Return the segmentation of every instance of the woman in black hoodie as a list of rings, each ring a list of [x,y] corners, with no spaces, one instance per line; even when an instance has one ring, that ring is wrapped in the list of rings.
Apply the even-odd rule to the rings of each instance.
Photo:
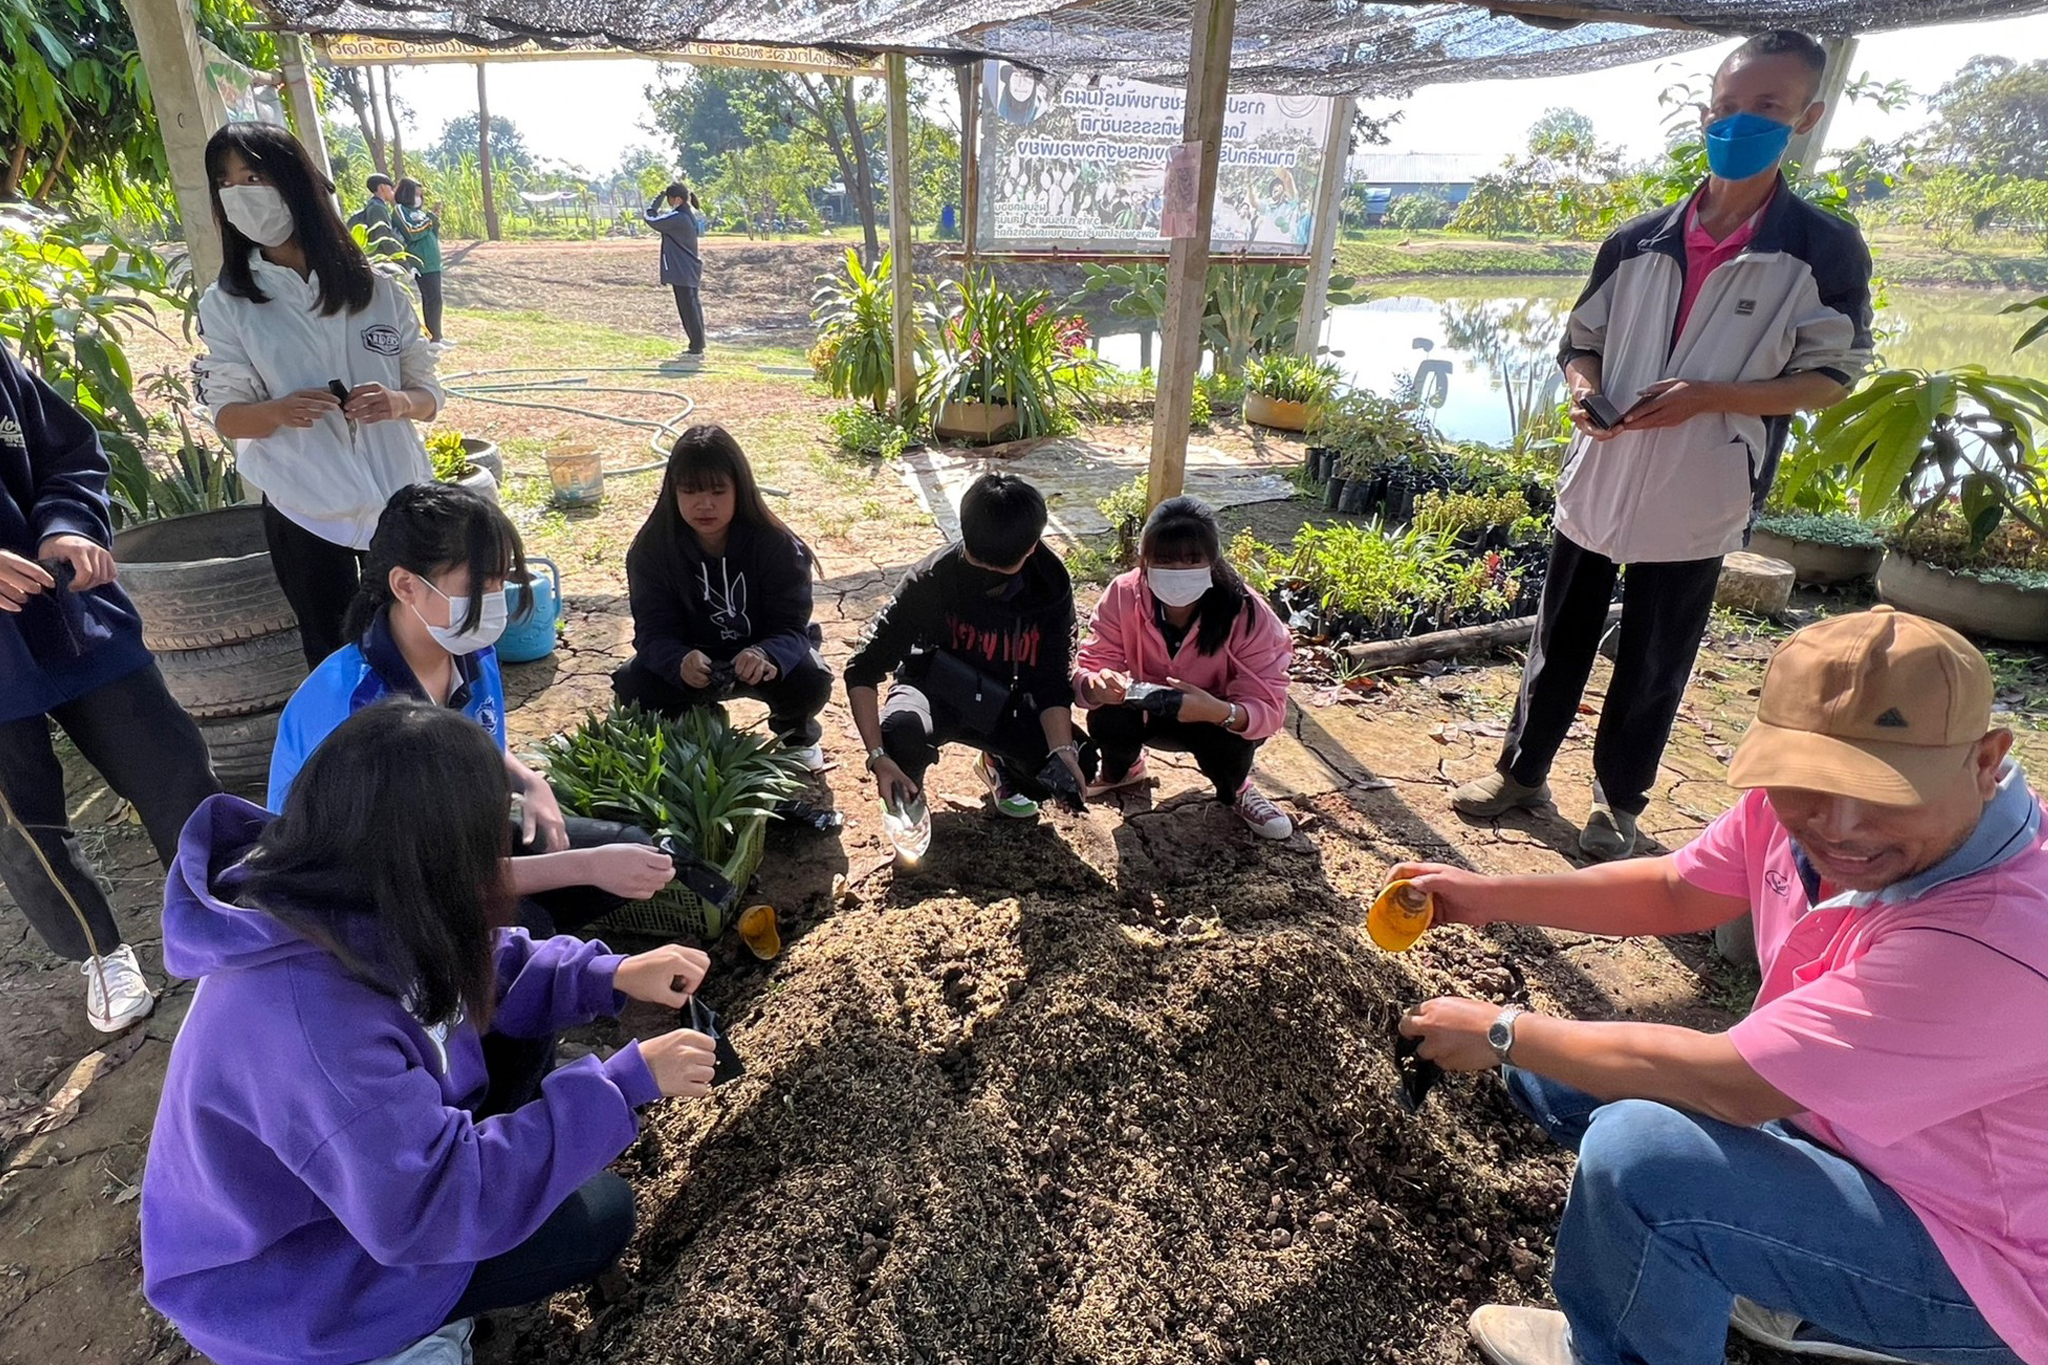
[[[767,506],[739,443],[719,425],[695,425],[681,434],[672,450],[659,498],[628,552],[627,571],[636,656],[612,677],[618,699],[672,716],[696,706],[714,705],[736,693],[767,703],[770,726],[815,769],[823,766],[818,716],[831,695],[832,677],[816,650],[821,635],[811,621],[813,560],[806,546]]]

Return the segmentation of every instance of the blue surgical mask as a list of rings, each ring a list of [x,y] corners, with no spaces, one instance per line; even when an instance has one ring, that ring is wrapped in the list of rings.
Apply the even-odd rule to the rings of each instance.
[[[1749,179],[1774,168],[1786,150],[1793,130],[1791,125],[1746,112],[1740,112],[1710,123],[1705,130],[1705,143],[1710,170],[1718,177],[1732,181]]]

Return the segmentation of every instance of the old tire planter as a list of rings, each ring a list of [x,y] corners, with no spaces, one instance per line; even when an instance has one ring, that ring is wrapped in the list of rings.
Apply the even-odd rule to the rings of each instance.
[[[267,792],[271,756],[282,710],[269,710],[256,714],[197,720],[196,724],[208,747],[215,775],[225,788],[238,794],[253,793],[260,800]]]
[[[168,652],[156,656],[170,692],[195,719],[207,720],[248,715],[281,708],[307,674],[299,631],[295,628],[214,649]]]
[[[1755,553],[1791,564],[1798,583],[1815,586],[1834,586],[1872,577],[1878,572],[1885,554],[1882,546],[1845,546],[1784,536],[1759,528],[1753,532],[1749,549]]]
[[[489,469],[473,463],[455,482],[459,486],[475,492],[494,504],[500,504],[499,482]]]
[[[1990,581],[1927,564],[1894,551],[1886,553],[1877,575],[1876,585],[1880,599],[1903,610],[1932,619],[1958,630],[2000,640],[2024,643],[2048,642],[2048,590]]]
[[[488,472],[496,485],[501,485],[505,479],[501,453],[495,442],[475,437],[463,437],[462,444],[469,463]]]
[[[120,583],[141,614],[144,643],[155,652],[201,650],[258,638],[297,627],[296,619],[276,580],[264,535],[260,507],[241,506],[149,523],[119,533],[113,543]]]

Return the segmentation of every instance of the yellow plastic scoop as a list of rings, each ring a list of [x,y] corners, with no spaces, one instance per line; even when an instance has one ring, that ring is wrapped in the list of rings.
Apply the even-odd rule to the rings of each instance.
[[[782,948],[775,909],[769,904],[759,904],[745,908],[739,917],[737,927],[740,937],[757,958],[767,961],[778,956]]]
[[[1382,890],[1368,912],[1367,924],[1368,934],[1379,947],[1390,952],[1406,952],[1432,924],[1434,912],[1433,896],[1410,881],[1404,879],[1392,882]]]

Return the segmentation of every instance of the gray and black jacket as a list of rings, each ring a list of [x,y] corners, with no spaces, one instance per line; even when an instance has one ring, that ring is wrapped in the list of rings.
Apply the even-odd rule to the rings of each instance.
[[[1708,277],[1681,332],[1676,326],[1686,270],[1685,227],[1691,198],[1628,222],[1602,243],[1589,283],[1568,319],[1559,364],[1590,353],[1602,357],[1603,392],[1624,411],[1648,385],[1669,378],[1742,383],[1818,371],[1850,386],[1871,363],[1870,255],[1856,227],[1798,198],[1781,180],[1749,245]],[[1567,456],[1558,491],[1557,530],[1572,541],[1617,563],[1689,561],[1716,557],[1742,547],[1775,473],[1790,420],[1713,412],[1672,428],[1624,432],[1605,442],[1577,438]]]

